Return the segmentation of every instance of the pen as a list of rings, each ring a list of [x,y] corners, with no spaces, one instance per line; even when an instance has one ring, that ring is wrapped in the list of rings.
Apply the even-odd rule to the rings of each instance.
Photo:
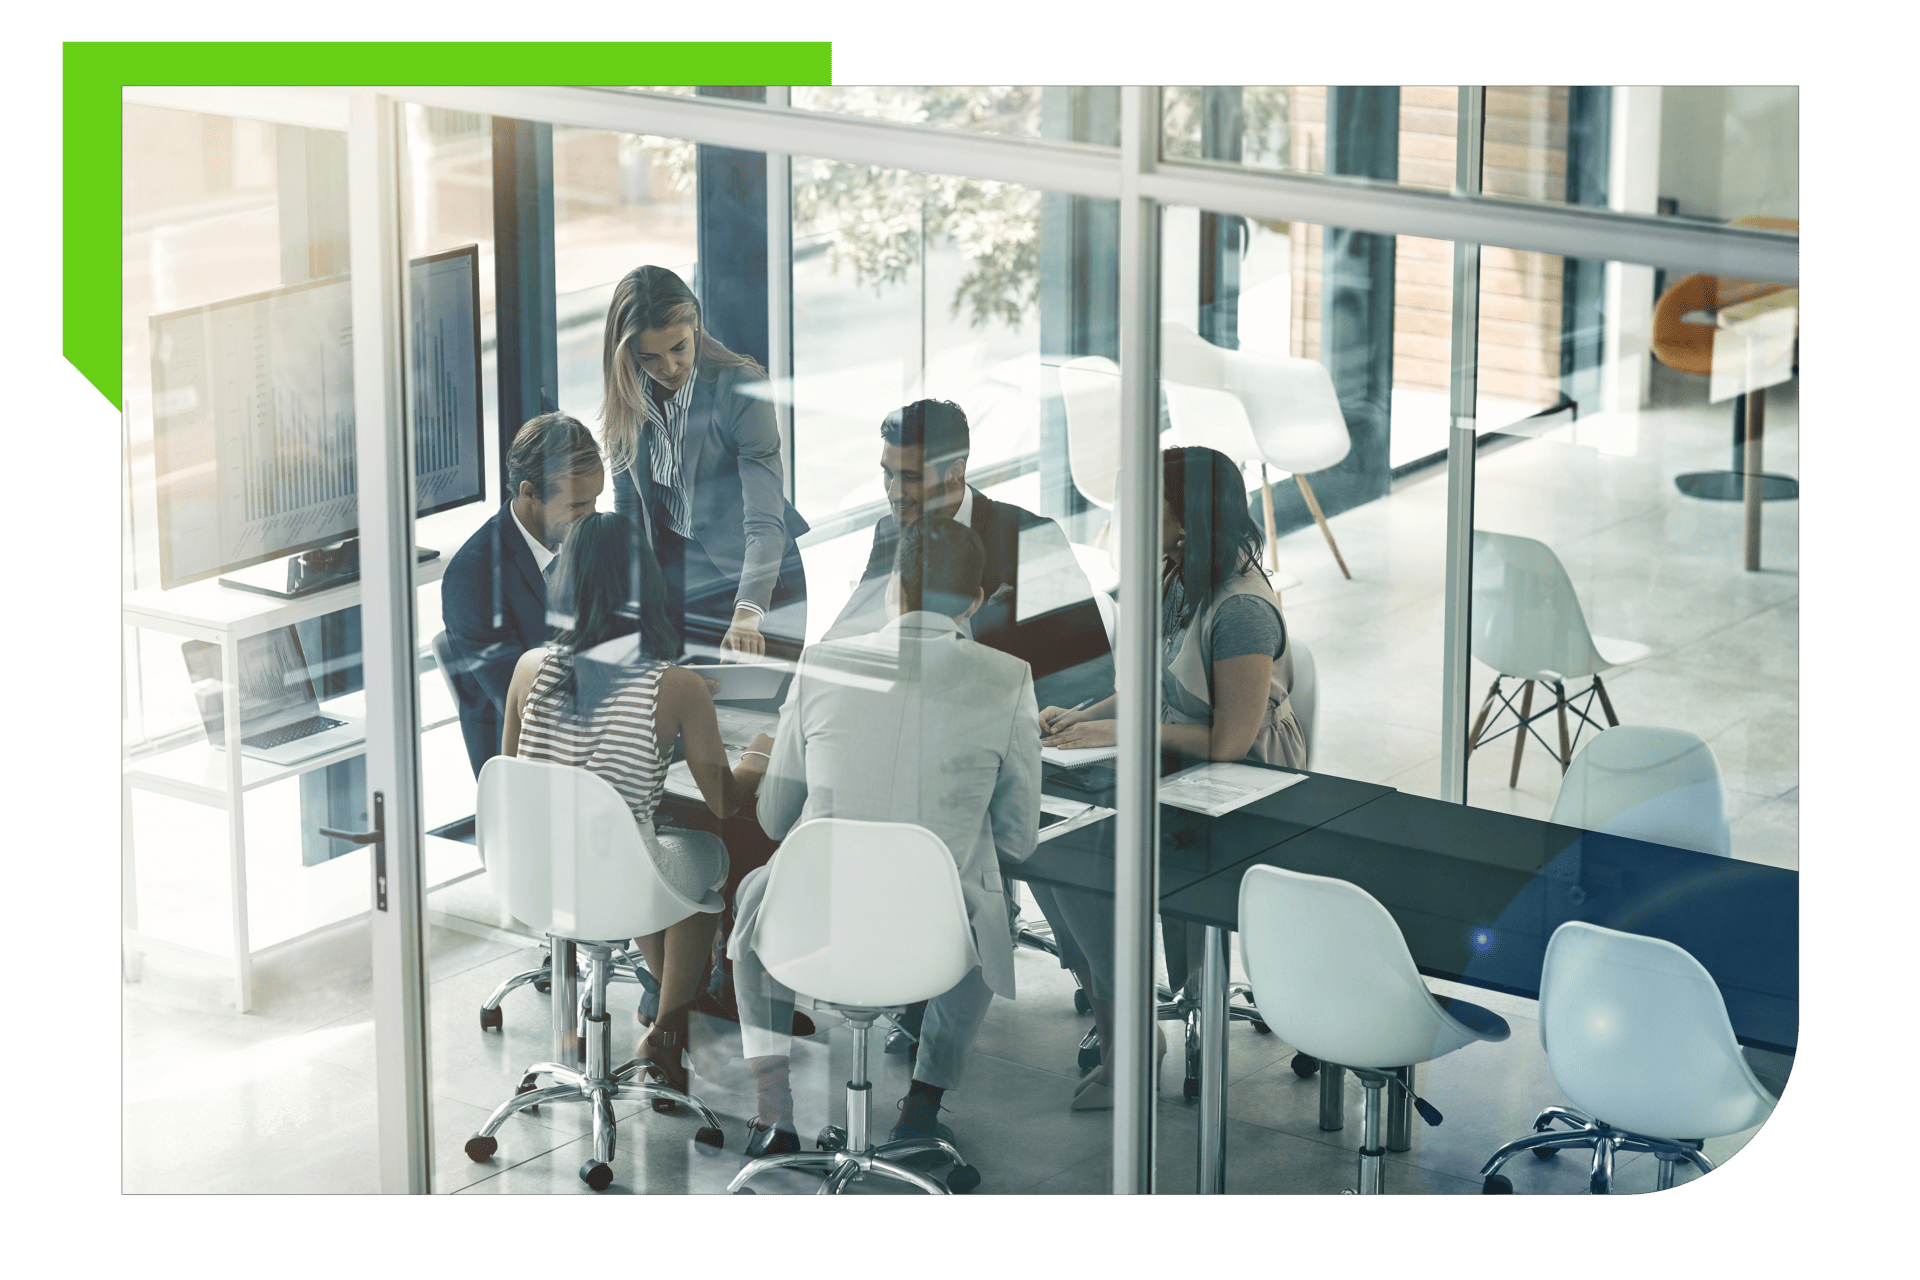
[[[1087,709],[1095,704],[1100,699],[1091,697],[1070,708],[1064,714],[1072,714]],[[1049,721],[1045,728],[1050,728],[1053,722]]]

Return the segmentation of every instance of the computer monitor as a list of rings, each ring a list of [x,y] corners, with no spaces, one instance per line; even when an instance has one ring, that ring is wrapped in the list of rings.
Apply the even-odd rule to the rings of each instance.
[[[342,275],[151,317],[155,464],[162,587],[167,589],[343,541],[357,534],[357,515],[350,281]],[[425,516],[480,500],[485,490],[477,245],[411,260],[410,395],[418,515]]]

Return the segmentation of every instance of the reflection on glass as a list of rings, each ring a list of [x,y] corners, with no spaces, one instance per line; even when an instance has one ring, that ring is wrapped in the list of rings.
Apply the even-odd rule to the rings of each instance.
[[[793,108],[861,116],[903,123],[988,133],[1036,136],[1040,135],[1042,89],[1037,86],[794,86],[790,91]]]

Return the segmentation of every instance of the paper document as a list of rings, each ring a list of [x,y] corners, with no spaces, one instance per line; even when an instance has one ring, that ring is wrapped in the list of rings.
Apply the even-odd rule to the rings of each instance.
[[[1114,809],[1044,794],[1041,799],[1042,814],[1038,842],[1044,842],[1062,834],[1099,821],[1114,814]]]
[[[1046,763],[1070,767],[1113,758],[1117,755],[1117,747],[1107,747],[1075,748],[1060,748],[1042,747],[1042,760]]]
[[[1209,816],[1218,817],[1305,780],[1306,774],[1282,772],[1237,762],[1213,762],[1188,768],[1163,779],[1159,791],[1159,802]]]

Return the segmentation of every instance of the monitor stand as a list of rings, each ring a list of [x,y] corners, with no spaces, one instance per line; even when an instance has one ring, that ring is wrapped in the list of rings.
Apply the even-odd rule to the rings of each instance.
[[[356,536],[336,545],[316,549],[281,560],[271,561],[219,578],[220,585],[283,599],[299,598],[357,581],[359,577],[359,540]],[[439,550],[415,546],[415,563],[425,563],[440,556]]]

